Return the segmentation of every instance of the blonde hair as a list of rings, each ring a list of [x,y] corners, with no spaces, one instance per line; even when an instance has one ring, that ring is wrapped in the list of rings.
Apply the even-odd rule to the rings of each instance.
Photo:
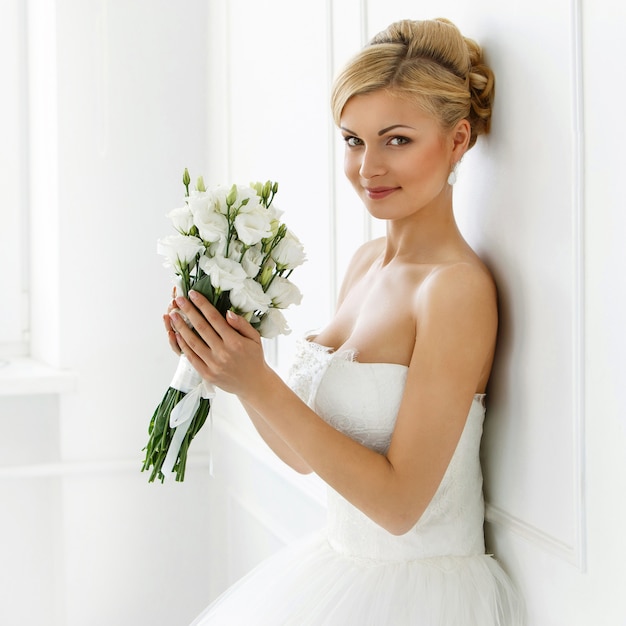
[[[344,106],[351,97],[383,89],[399,96],[414,100],[427,111],[439,119],[443,128],[449,130],[463,119],[467,119],[471,127],[471,136],[468,149],[474,145],[478,135],[489,132],[495,88],[493,71],[484,63],[481,47],[474,41],[464,37],[451,21],[440,18],[426,21],[403,20],[394,23],[373,38],[366,47],[354,57],[337,77],[333,86],[331,101],[333,117],[338,126]]]

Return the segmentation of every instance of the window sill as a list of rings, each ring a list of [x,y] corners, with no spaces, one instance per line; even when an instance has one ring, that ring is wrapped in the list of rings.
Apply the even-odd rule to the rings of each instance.
[[[75,372],[55,368],[30,358],[16,358],[14,359],[0,360],[0,396],[8,396],[42,394],[56,394],[75,390],[77,376]]]

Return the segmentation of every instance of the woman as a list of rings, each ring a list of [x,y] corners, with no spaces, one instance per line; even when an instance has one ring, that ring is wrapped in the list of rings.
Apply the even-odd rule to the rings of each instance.
[[[197,332],[190,331],[175,310],[164,318],[173,349],[184,352],[204,379],[239,397],[262,437],[283,460],[299,472],[316,472],[329,486],[329,524],[324,533],[281,552],[248,575],[207,609],[193,624],[341,625],[508,626],[522,624],[521,610],[509,580],[493,558],[484,554],[482,481],[479,459],[485,393],[494,355],[497,326],[496,288],[489,272],[459,233],[453,216],[452,189],[457,164],[479,135],[488,131],[493,97],[493,72],[483,63],[481,49],[446,20],[397,22],[375,37],[347,66],[335,81],[332,99],[333,116],[345,139],[345,172],[370,214],[387,222],[386,237],[366,243],[354,255],[341,290],[335,317],[318,335],[301,341],[288,387],[264,361],[260,337],[242,318],[230,313],[224,320],[199,293],[175,301]]]

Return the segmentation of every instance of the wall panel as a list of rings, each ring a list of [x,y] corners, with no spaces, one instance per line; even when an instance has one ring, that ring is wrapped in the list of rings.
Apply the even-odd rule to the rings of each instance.
[[[449,17],[467,35],[479,40],[496,74],[497,94],[491,135],[479,141],[463,160],[455,193],[455,207],[463,233],[491,267],[499,286],[501,323],[498,354],[489,390],[488,417],[483,449],[490,520],[556,552],[560,558],[582,565],[583,500],[581,495],[583,382],[581,354],[583,343],[581,320],[582,290],[581,171],[580,120],[579,11],[576,3],[565,0],[548,5],[538,2],[499,4],[488,0],[470,5],[452,1],[420,3],[419,12],[413,3],[395,0],[383,3],[372,1],[367,3],[370,35],[397,18]]]

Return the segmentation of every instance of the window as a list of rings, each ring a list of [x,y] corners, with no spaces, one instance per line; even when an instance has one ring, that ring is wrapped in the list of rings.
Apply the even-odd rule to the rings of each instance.
[[[28,311],[27,288],[28,283],[27,226],[28,189],[27,166],[27,129],[25,7],[17,0],[5,0],[0,6],[0,78],[3,94],[0,102],[0,205],[0,360],[12,356],[22,356],[28,354]]]

